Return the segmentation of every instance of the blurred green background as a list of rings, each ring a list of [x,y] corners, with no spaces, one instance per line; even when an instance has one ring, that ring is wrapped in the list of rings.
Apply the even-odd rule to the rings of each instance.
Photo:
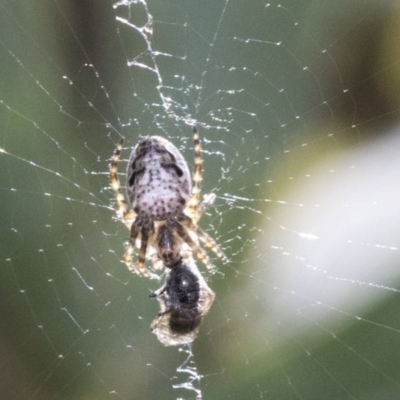
[[[192,166],[191,119],[198,121],[203,141],[205,174],[202,193],[215,192],[218,200],[199,224],[218,241],[231,260],[225,265],[214,259],[221,273],[208,278],[217,297],[193,345],[193,362],[202,378],[193,384],[201,389],[204,399],[392,399],[400,397],[400,333],[398,184],[399,60],[399,10],[396,2],[300,1],[269,2],[215,1],[84,2],[67,0],[40,2],[0,1],[0,187],[1,191],[0,326],[0,398],[8,399],[155,399],[195,398],[194,391],[173,389],[173,385],[189,380],[187,373],[177,371],[187,355],[176,348],[164,348],[148,328],[158,311],[158,303],[147,296],[160,285],[130,274],[120,261],[129,232],[114,218],[113,196],[108,187],[108,162],[118,140],[125,138],[123,159],[142,134],[164,135],[176,144]]]

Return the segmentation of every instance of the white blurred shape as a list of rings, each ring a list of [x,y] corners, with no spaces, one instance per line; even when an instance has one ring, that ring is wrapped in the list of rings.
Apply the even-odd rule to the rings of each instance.
[[[308,178],[295,177],[295,184],[283,192],[286,205],[268,208],[266,220],[256,244],[257,250],[261,253],[254,266],[260,284],[255,283],[254,290],[266,301],[264,318],[282,322],[293,328],[293,334],[315,327],[324,319],[325,323],[342,321],[346,319],[354,321],[370,307],[395,292],[400,292],[400,212],[399,208],[400,190],[400,134],[399,129],[346,151],[330,153],[309,167]],[[301,203],[302,207],[289,206]]]

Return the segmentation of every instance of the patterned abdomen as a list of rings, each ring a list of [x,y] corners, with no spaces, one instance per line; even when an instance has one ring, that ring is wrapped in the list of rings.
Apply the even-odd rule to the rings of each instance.
[[[155,220],[164,220],[168,217],[179,215],[184,209],[191,195],[192,186],[190,173],[186,162],[177,148],[167,140],[161,137],[153,136],[145,139],[134,148],[130,156],[127,174],[128,179],[127,184],[127,195],[132,208],[139,216],[151,217]]]

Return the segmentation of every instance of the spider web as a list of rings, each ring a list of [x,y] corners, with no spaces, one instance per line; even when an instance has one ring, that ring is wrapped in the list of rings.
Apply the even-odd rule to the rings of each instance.
[[[21,2],[1,1],[0,144],[1,233],[0,298],[1,397],[9,399],[194,399],[276,398],[281,399],[394,399],[400,395],[399,245],[399,106],[397,42],[400,13],[394,2],[314,2],[310,1],[252,2],[229,0],[185,2],[129,1],[105,2],[87,1]],[[203,147],[205,173],[201,193],[216,193],[216,201],[199,223],[227,253],[229,263],[212,258],[220,273],[210,277],[199,261],[198,265],[217,297],[192,347],[163,347],[148,329],[160,306],[148,296],[161,285],[129,273],[121,260],[129,231],[115,219],[113,194],[108,186],[108,163],[117,142],[125,137],[123,157],[125,164],[132,146],[145,134],[163,135],[177,145],[188,162],[193,165],[192,123],[197,122]]]

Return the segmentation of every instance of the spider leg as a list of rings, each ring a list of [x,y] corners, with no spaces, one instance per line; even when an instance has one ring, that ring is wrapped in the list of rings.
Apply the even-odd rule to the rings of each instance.
[[[220,258],[224,261],[228,260],[225,254],[224,253],[214,240],[205,232],[200,228],[197,226],[195,226],[194,230],[198,236],[201,241],[203,242],[206,247],[210,249]]]
[[[195,254],[196,257],[206,265],[207,269],[214,271],[215,267],[211,263],[207,255],[194,241],[186,231],[186,230],[182,224],[176,220],[169,219],[167,222],[167,226],[174,230],[178,235],[191,249]]]
[[[142,275],[151,279],[160,279],[160,277],[156,274],[151,273],[145,266],[146,254],[150,235],[151,237],[154,233],[154,223],[152,219],[147,219],[143,223],[141,230],[141,246],[139,252],[138,258],[137,269]]]
[[[122,149],[123,139],[118,144],[111,159],[110,168],[109,170],[110,184],[115,196],[118,210],[120,217],[124,217],[129,213],[127,204],[125,199],[121,191],[120,186],[120,182],[118,176],[118,164],[120,157]]]
[[[216,196],[214,193],[208,193],[203,196],[203,200],[198,204],[195,214],[191,216],[190,217],[193,222],[196,223],[199,221],[206,210],[208,206],[212,205],[214,203]]]
[[[198,220],[199,220],[201,215],[196,218],[197,210],[198,206],[200,202],[200,185],[202,181],[203,169],[202,149],[201,147],[199,135],[196,127],[193,127],[194,156],[193,186],[192,191],[192,195],[188,203],[187,210],[189,214]]]
[[[152,273],[146,269],[145,264],[145,260],[147,247],[149,239],[149,236],[153,234],[154,230],[153,221],[151,220],[145,221],[137,218],[134,222],[131,227],[131,235],[129,241],[124,257],[123,261],[127,266],[130,271],[138,274],[142,275],[151,279],[160,279],[158,275]],[[135,266],[132,261],[133,255],[135,248],[135,244],[140,232],[141,236],[141,245],[138,257],[138,262]]]
[[[146,253],[149,237],[151,233],[151,227],[146,224],[142,227],[141,234],[141,246],[139,251],[137,267],[140,271],[146,271],[145,265]]]
[[[214,240],[205,232],[194,223],[190,218],[183,214],[179,219],[182,224],[190,230],[195,232],[199,238],[204,244],[208,248],[212,250],[217,256],[227,262],[227,257]]]
[[[131,227],[131,232],[128,245],[123,259],[129,270],[133,272],[137,272],[133,266],[132,261],[132,254],[133,256],[136,240],[140,232],[141,226],[141,221],[139,220],[135,220]]]

